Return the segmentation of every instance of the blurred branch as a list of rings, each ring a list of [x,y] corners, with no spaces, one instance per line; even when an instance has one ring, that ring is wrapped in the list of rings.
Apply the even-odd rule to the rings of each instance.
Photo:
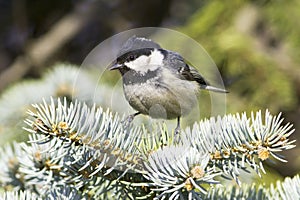
[[[291,51],[293,51],[293,49],[287,41],[279,37],[275,30],[277,30],[264,18],[259,9],[261,8],[254,6],[250,6],[248,5],[239,11],[239,13],[236,18],[236,25],[239,31],[251,36],[256,51],[259,52],[266,57],[274,61],[278,65],[274,65],[275,70],[277,70],[276,67],[290,79],[294,83],[296,92],[299,99],[300,89],[300,69],[297,62],[291,55]],[[271,164],[271,167],[276,169],[281,175],[286,176],[290,176],[295,174],[299,172],[300,159],[295,159],[299,153],[300,149],[299,146],[288,153],[284,153],[284,156],[289,159],[294,159],[294,162],[290,162],[287,170],[287,166],[279,165],[275,165]],[[300,116],[300,109],[299,105],[293,109],[289,111],[285,111],[286,119],[294,123],[296,130],[300,130],[300,126],[299,122]],[[299,139],[298,133],[293,136],[293,139]]]
[[[25,75],[28,71],[34,67],[44,67],[47,62],[52,56],[78,33],[93,15],[95,8],[94,3],[89,1],[84,1],[77,5],[72,12],[68,14],[55,24],[53,26],[49,31],[49,32],[32,42],[26,50],[24,55],[19,56],[12,65],[0,74],[0,92],[9,84],[18,80]]]
[[[259,7],[253,6],[246,6],[240,10],[236,18],[236,24],[238,29],[246,34],[251,35],[257,51],[261,52],[264,55],[268,57],[276,62],[279,69],[289,76],[299,87],[300,85],[300,70],[289,54],[290,49],[288,45],[285,41],[281,41],[276,34],[273,27],[269,23],[265,21],[262,15],[260,14]]]

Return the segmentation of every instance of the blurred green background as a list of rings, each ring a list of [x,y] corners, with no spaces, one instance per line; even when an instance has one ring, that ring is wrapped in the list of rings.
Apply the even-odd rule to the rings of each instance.
[[[277,0],[234,0],[230,1],[186,0],[153,0],[149,1],[131,0],[56,0],[48,1],[26,0],[0,0],[0,130],[1,144],[12,138],[21,140],[19,135],[11,137],[21,127],[24,114],[18,111],[18,107],[27,99],[39,98],[49,93],[41,86],[37,89],[37,82],[55,63],[64,62],[80,66],[84,59],[94,47],[107,38],[119,32],[138,27],[166,27],[183,33],[200,43],[212,58],[221,72],[225,86],[230,92],[227,98],[227,113],[246,112],[269,109],[273,115],[282,112],[286,123],[290,122],[294,124],[296,131],[293,135],[293,139],[299,138],[300,126],[300,20],[300,1],[296,0],[285,1]],[[298,147],[283,154],[289,162],[287,164],[269,163],[269,167],[279,176],[291,176],[300,172],[300,151]],[[51,91],[53,96],[65,95],[68,90],[67,86],[63,84],[59,85],[60,81],[56,78],[57,90]],[[63,81],[69,72],[59,71],[52,78],[44,78],[44,85],[59,76]],[[14,116],[22,116],[17,121],[13,121]]]

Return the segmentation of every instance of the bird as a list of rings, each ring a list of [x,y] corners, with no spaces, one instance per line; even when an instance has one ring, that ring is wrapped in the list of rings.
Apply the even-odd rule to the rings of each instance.
[[[129,38],[121,47],[114,60],[108,66],[108,70],[118,70],[122,77],[123,87],[123,91],[126,99],[130,105],[136,112],[126,117],[129,124],[136,116],[141,114],[148,115],[153,118],[172,119],[177,119],[177,125],[174,131],[180,133],[180,123],[181,117],[186,115],[191,112],[196,104],[198,103],[197,96],[201,89],[222,93],[228,93],[227,90],[210,85],[208,81],[178,53],[173,51],[162,48],[159,44],[150,39],[142,37],[138,37],[134,35]]]

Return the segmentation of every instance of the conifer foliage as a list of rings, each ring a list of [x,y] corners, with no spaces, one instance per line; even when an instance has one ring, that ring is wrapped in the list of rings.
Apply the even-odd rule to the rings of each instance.
[[[157,124],[150,130],[143,126],[138,127],[123,124],[124,117],[96,106],[91,106],[80,101],[69,101],[65,98],[50,98],[50,100],[45,100],[40,104],[33,104],[27,115],[24,128],[30,134],[28,143],[15,143],[2,149],[0,163],[2,168],[0,176],[1,185],[12,192],[5,192],[2,197],[6,199],[150,199],[223,199],[252,197],[254,199],[272,199],[276,198],[289,199],[291,195],[300,197],[299,176],[279,182],[269,188],[244,184],[239,180],[243,173],[265,173],[264,162],[271,160],[287,162],[279,153],[293,148],[295,141],[288,139],[294,131],[291,124],[283,124],[283,119],[280,114],[276,116],[271,115],[269,111],[259,111],[248,116],[244,113],[214,117],[195,123],[193,127],[188,127],[176,135],[163,124]],[[233,179],[239,186],[222,187],[225,179]]]

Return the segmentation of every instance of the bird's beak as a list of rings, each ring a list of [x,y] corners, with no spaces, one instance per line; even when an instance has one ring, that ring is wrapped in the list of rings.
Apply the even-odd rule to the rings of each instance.
[[[124,65],[118,63],[115,61],[111,63],[108,67],[109,70],[115,70],[120,68]]]

